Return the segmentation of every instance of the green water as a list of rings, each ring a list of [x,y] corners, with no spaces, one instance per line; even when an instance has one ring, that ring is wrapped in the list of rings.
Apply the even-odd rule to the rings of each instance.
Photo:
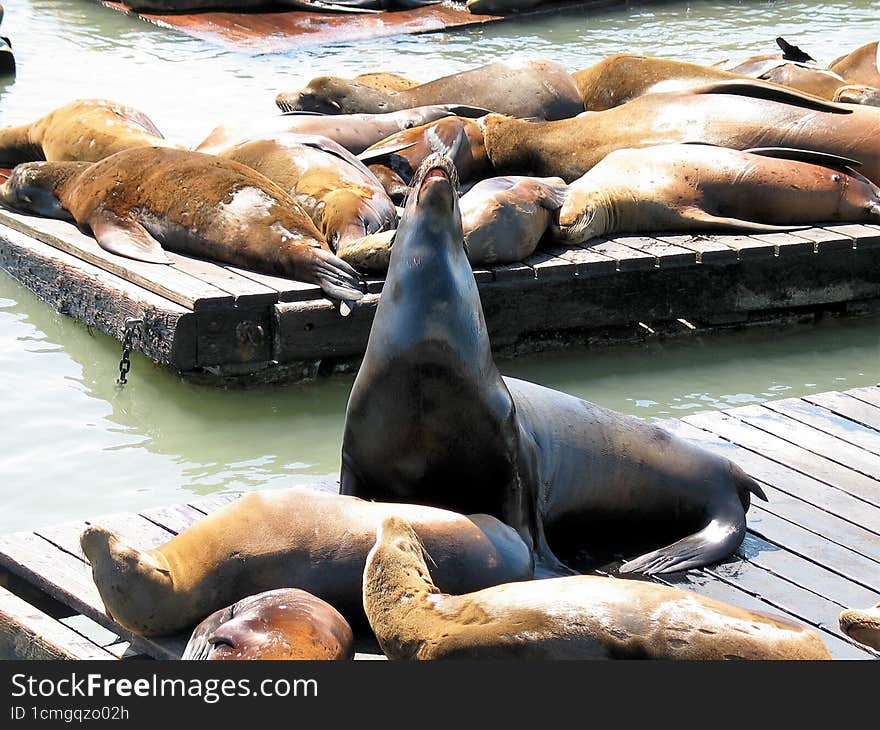
[[[220,122],[238,122],[275,113],[273,98],[278,90],[297,88],[314,75],[384,69],[423,79],[500,57],[526,54],[551,56],[575,70],[614,52],[634,51],[698,61],[772,51],[772,39],[780,34],[825,60],[880,36],[880,1],[667,3],[498,25],[467,32],[390,39],[255,57],[227,51],[116,13],[85,0],[7,0],[3,33],[12,37],[19,69],[16,82],[0,87],[0,124],[25,122],[75,97],[108,97],[144,109],[171,138],[193,144]],[[345,404],[353,378],[341,376],[306,385],[247,391],[224,391],[184,382],[135,355],[128,387],[115,389],[120,344],[54,312],[5,274],[0,275],[0,532],[33,528],[65,520],[164,504],[215,491],[275,487],[337,476]],[[800,327],[550,355],[501,363],[503,371],[570,392],[616,409],[650,418],[876,383],[880,377],[880,321],[868,318]]]

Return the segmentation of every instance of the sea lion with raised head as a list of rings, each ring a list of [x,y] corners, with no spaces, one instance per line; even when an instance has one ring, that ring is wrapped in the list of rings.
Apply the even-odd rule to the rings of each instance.
[[[855,641],[880,652],[880,604],[873,607],[864,609],[847,609],[840,613],[839,620],[839,627],[845,634]]]
[[[645,95],[607,111],[585,113],[573,119],[550,122],[533,122],[488,114],[482,121],[486,150],[496,173],[563,177],[568,183],[578,178],[616,149],[686,142],[699,142],[742,150],[759,147],[775,147],[808,150],[861,161],[860,172],[875,183],[880,183],[880,136],[876,132],[880,123],[880,108],[836,104],[779,88],[751,82],[720,82],[684,92]]]
[[[83,531],[81,543],[109,616],[130,630],[143,635],[169,634],[190,628],[210,613],[250,595],[283,587],[298,587],[328,602],[353,623],[363,617],[361,583],[366,557],[375,540],[376,528],[386,516],[401,515],[410,522],[436,562],[435,577],[438,585],[452,592],[465,592],[500,583],[532,578],[533,568],[529,551],[512,529],[488,515],[464,515],[425,506],[375,503],[301,488],[250,493],[205,517],[158,548],[142,551],[127,545],[111,531],[96,525]]]
[[[622,571],[665,572],[710,564],[731,554],[743,540],[750,492],[763,497],[760,487],[736,465],[652,425],[536,384],[501,376],[493,360],[478,290],[465,250],[454,164],[437,154],[426,159],[413,184],[391,253],[390,265],[365,352],[347,407],[342,452],[341,493],[372,499],[425,503],[463,511],[492,513],[517,530],[534,553],[540,575],[571,572],[555,557],[544,535],[558,546],[593,551],[651,550],[623,566]]]
[[[537,59],[519,61],[501,61],[447,76],[398,92],[385,91],[337,77],[317,77],[299,92],[277,94],[276,103],[283,111],[303,110],[332,114],[359,113],[384,113],[429,104],[463,104],[511,115],[551,120],[568,118],[584,111],[576,85],[564,67],[553,61]]]
[[[199,152],[218,154],[238,144],[254,139],[269,137],[284,133],[314,134],[330,138],[354,154],[359,154],[372,145],[402,130],[416,127],[447,116],[484,116],[487,110],[453,105],[424,106],[383,114],[320,115],[316,113],[294,112],[262,119],[246,126],[218,126],[194,149]]]
[[[327,296],[349,302],[364,296],[357,272],[333,254],[311,219],[295,199],[273,182],[240,163],[194,152],[164,148],[149,147],[124,150],[95,163],[73,162],[34,162],[18,165],[0,188],[0,203],[13,209],[73,221],[92,232],[101,247],[112,253],[151,263],[169,263],[163,248],[320,285]]]
[[[187,660],[348,660],[354,657],[354,640],[351,628],[342,615],[328,603],[305,591],[294,588],[282,588],[247,597],[210,615],[195,628],[180,659]]]
[[[581,243],[592,238],[614,234],[659,231],[705,231],[723,229],[766,232],[821,222],[880,222],[880,189],[860,176],[822,166],[836,162],[832,157],[792,150],[788,154],[803,159],[812,157],[818,164],[705,145],[679,145],[675,144],[614,151],[570,185],[559,212],[556,237],[566,242]],[[839,168],[852,161],[837,160]],[[770,154],[785,154],[786,150],[772,150]]]
[[[294,196],[307,212],[334,252],[340,255],[346,247],[369,235],[395,229],[397,222],[397,210],[376,177],[352,154],[328,138],[315,135],[284,134],[265,139],[257,139],[237,145],[222,153],[220,157],[242,163],[264,175]]]
[[[166,140],[150,119],[140,111],[112,101],[92,99],[81,99],[62,106],[34,122],[0,129],[0,166],[12,166],[21,162],[42,160],[95,162],[122,150],[138,147],[157,146],[178,147]]]
[[[425,550],[408,524],[395,516],[384,520],[366,562],[364,578],[364,610],[382,649],[390,659],[664,659],[687,660],[760,659],[831,660],[829,650],[814,631],[777,617],[746,610],[688,591],[647,582],[584,575],[490,587],[467,595],[449,595],[435,586],[425,559]]]
[[[845,78],[850,83],[867,85],[875,88],[880,87],[880,44],[875,41],[865,45],[850,53],[837,59],[830,64],[830,69]]]

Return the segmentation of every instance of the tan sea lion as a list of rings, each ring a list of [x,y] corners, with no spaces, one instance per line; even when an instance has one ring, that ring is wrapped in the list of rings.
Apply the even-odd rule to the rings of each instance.
[[[844,633],[854,640],[877,651],[880,651],[880,604],[866,609],[850,609],[842,611],[839,617],[839,626]]]
[[[352,79],[354,82],[364,84],[381,90],[390,91],[400,91],[410,89],[421,83],[397,74],[386,72],[371,72],[361,74]]]
[[[653,583],[594,576],[576,576],[495,586],[465,595],[449,595],[435,586],[423,553],[431,554],[404,520],[393,516],[383,521],[366,562],[363,584],[365,613],[384,653],[391,659],[656,659],[697,660],[747,659],[832,659],[825,645],[815,632],[782,619],[732,606],[691,592]]]
[[[674,144],[614,151],[569,186],[568,192],[559,212],[557,237],[572,244],[615,233],[732,229],[766,232],[788,227],[821,222],[880,222],[880,189],[865,179],[816,164],[705,145]],[[815,155],[816,162],[830,162],[825,156]],[[789,151],[794,156],[809,154]]]
[[[34,122],[0,129],[0,166],[10,167],[21,162],[42,160],[55,161],[76,161],[95,162],[124,149],[151,146],[178,147],[164,139],[162,134],[145,114],[133,108],[107,100],[81,99],[62,106]]]
[[[223,152],[220,156],[246,165],[267,177],[295,197],[307,212],[334,252],[340,253],[349,245],[368,235],[397,228],[397,210],[376,177],[352,154],[328,138],[315,135],[282,134],[271,138],[254,140],[237,145]]]
[[[124,150],[95,163],[73,162],[34,162],[18,165],[0,188],[0,203],[9,207],[50,217],[70,219],[91,231],[102,248],[116,254],[152,263],[168,263],[163,248],[320,285],[328,296],[350,302],[364,296],[355,270],[331,253],[324,238],[299,203],[277,185],[244,165],[205,154],[166,148],[148,147]]]
[[[793,92],[745,82],[718,82],[686,92],[651,94],[606,111],[585,113],[573,119],[550,122],[530,122],[492,114],[482,119],[486,149],[496,173],[562,177],[569,182],[578,178],[614,150],[670,143],[700,142],[743,150],[758,147],[781,147],[816,151],[861,161],[860,172],[875,183],[880,182],[880,108],[836,104]]]
[[[384,113],[423,105],[448,103],[469,105],[516,116],[554,120],[573,116],[584,110],[574,81],[562,65],[548,60],[529,60],[497,62],[440,78],[409,89],[395,92],[385,91],[336,77],[320,77],[313,79],[302,91],[277,94],[276,103],[283,111],[304,110],[330,114],[351,113]]]
[[[864,45],[851,53],[837,59],[830,64],[830,69],[839,74],[852,83],[861,84],[880,88],[880,46],[877,41]]]
[[[480,125],[472,119],[455,116],[445,118],[392,135],[370,147],[358,156],[361,161],[367,163],[394,202],[401,203],[414,174],[428,155],[440,152],[450,157],[455,165],[460,181],[467,182],[485,177],[491,173],[491,166],[487,157]]]
[[[350,621],[362,618],[361,583],[366,556],[374,542],[377,527],[385,517],[398,514],[409,520],[436,562],[435,577],[439,585],[452,592],[465,592],[499,583],[532,578],[530,552],[512,529],[488,515],[464,516],[456,513],[417,505],[375,503],[301,488],[250,493],[205,517],[157,549],[141,551],[129,546],[104,527],[91,526],[82,533],[82,549],[91,564],[95,582],[109,615],[131,631],[146,635],[168,634],[189,628],[210,613],[250,595],[281,587],[298,587],[330,603]]]
[[[447,116],[484,116],[486,110],[454,105],[435,105],[419,107],[383,114],[324,115],[311,113],[294,112],[262,119],[246,126],[218,126],[195,149],[200,152],[217,154],[237,144],[254,139],[269,137],[283,133],[315,134],[330,138],[354,154],[359,154],[368,147],[402,130],[416,127]]]
[[[340,613],[329,604],[305,591],[294,588],[282,588],[247,597],[230,606],[213,613],[195,628],[180,659],[187,660],[348,660],[354,657],[354,640],[351,628]]]

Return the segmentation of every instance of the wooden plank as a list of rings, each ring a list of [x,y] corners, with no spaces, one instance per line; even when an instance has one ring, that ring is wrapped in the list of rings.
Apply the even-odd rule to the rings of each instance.
[[[790,233],[781,232],[777,233],[757,234],[752,234],[751,238],[768,243],[774,246],[774,251],[776,256],[783,256],[813,254],[814,250],[814,246],[813,242],[799,236],[797,231]]]
[[[799,454],[790,449],[787,443],[772,438],[752,427],[730,418],[702,420],[702,425],[686,422],[672,423],[666,420],[659,424],[681,436],[698,442],[704,447],[729,458],[746,470],[751,476],[794,498],[837,516],[876,535],[880,535],[880,510],[849,494],[779,461]],[[785,505],[774,500],[770,505],[762,504],[763,508],[787,518],[790,514]],[[728,441],[708,441],[705,436],[722,437]],[[856,538],[850,537],[847,544],[851,544]]]
[[[626,236],[615,236],[612,240],[616,243],[624,245],[637,251],[655,257],[655,267],[671,268],[696,264],[696,253],[691,249],[678,246],[667,241],[662,241],[652,237],[640,235],[628,235]]]
[[[852,237],[844,235],[842,233],[820,228],[815,228],[801,229],[796,232],[797,236],[813,242],[814,253],[825,253],[841,251],[846,251],[854,249],[854,241]]]
[[[816,454],[875,480],[873,494],[857,495],[880,507],[880,476],[880,456],[869,453],[860,448],[851,446],[841,439],[827,434],[787,416],[776,413],[764,406],[744,406],[727,412],[743,421]]]
[[[769,258],[775,256],[775,245],[771,243],[757,239],[753,237],[741,235],[713,235],[712,238],[715,242],[725,245],[735,251],[739,260],[759,258]]]
[[[114,660],[115,656],[57,620],[52,618],[0,586],[0,656],[29,660]]]
[[[737,254],[735,250],[715,240],[713,236],[695,235],[659,235],[655,237],[658,241],[693,251],[697,262],[705,264],[732,263],[737,262]]]
[[[772,401],[762,404],[765,408],[798,421],[876,455],[880,456],[880,432],[844,418],[835,413],[816,404],[796,398],[779,401]]]
[[[171,533],[177,534],[186,529],[199,519],[205,517],[203,513],[185,504],[177,504],[164,507],[141,510],[140,515],[153,522]]]
[[[524,264],[534,269],[536,279],[543,281],[555,281],[571,279],[575,277],[577,269],[576,264],[562,257],[556,256],[545,250],[538,250],[524,261]]]
[[[571,247],[548,247],[543,250],[552,255],[566,260],[575,265],[575,274],[579,277],[588,277],[613,274],[616,270],[617,265],[615,260],[601,254],[579,246]]]
[[[525,280],[535,280],[535,272],[533,268],[524,263],[515,263],[506,265],[490,267],[495,281],[502,282]]]
[[[827,392],[803,396],[803,400],[823,407],[849,420],[875,430],[880,438],[880,408],[866,403],[846,393]]]
[[[585,243],[584,247],[591,251],[615,260],[617,270],[622,272],[629,271],[650,270],[656,267],[656,257],[636,250],[613,240],[601,239]]]
[[[857,388],[846,391],[846,394],[852,397],[874,406],[880,407],[880,388],[873,386]]]
[[[306,301],[324,299],[323,290],[318,285],[296,281],[292,279],[255,272],[229,265],[223,265],[229,271],[263,286],[276,292],[279,301],[284,302]]]
[[[713,432],[725,438],[826,484],[860,499],[865,504],[876,506],[878,501],[876,481],[783,439],[755,427],[739,419],[724,413],[687,415],[683,421]],[[861,522],[870,529],[880,531],[870,515]]]
[[[262,304],[272,304],[278,301],[278,291],[247,277],[241,275],[218,263],[166,251],[166,255],[173,261],[174,268],[178,269],[215,287],[230,294],[239,306],[254,306]]]
[[[81,233],[73,224],[63,221],[28,216],[0,209],[0,223],[83,260],[176,303],[195,311],[214,307],[231,306],[234,298],[229,294],[168,265],[147,263],[112,254],[101,248],[94,239]]]
[[[244,492],[235,492],[233,493],[226,493],[216,494],[191,500],[187,504],[191,507],[205,514],[209,514],[233,502],[245,494]]]
[[[854,239],[854,247],[858,250],[865,250],[880,247],[880,229],[869,226],[858,224],[832,224],[820,226],[830,232],[836,234],[844,235]]]

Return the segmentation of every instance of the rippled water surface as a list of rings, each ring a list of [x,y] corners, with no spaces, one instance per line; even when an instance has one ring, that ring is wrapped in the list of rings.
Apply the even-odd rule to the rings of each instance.
[[[576,70],[615,52],[633,51],[703,62],[774,51],[773,38],[780,34],[824,61],[880,36],[880,1],[656,3],[591,13],[575,12],[546,19],[504,23],[469,31],[387,39],[255,57],[228,51],[123,15],[85,0],[7,0],[2,32],[12,38],[19,70],[15,82],[0,87],[0,124],[26,122],[76,97],[104,97],[126,102],[147,112],[169,138],[193,144],[220,122],[238,122],[275,113],[273,98],[279,90],[296,88],[318,73],[349,74],[381,69],[424,79],[501,57],[527,54],[549,56]],[[4,274],[0,273],[0,533],[69,519],[178,501],[195,493],[276,486],[334,476],[338,469],[344,410],[352,378],[338,377],[307,385],[249,391],[224,391],[183,382],[136,355],[129,384],[121,393],[114,388],[120,344],[54,312]],[[643,417],[664,416],[873,383],[880,377],[880,321],[870,318],[775,330],[615,348],[597,352],[570,352],[501,363],[505,373],[525,377]]]

